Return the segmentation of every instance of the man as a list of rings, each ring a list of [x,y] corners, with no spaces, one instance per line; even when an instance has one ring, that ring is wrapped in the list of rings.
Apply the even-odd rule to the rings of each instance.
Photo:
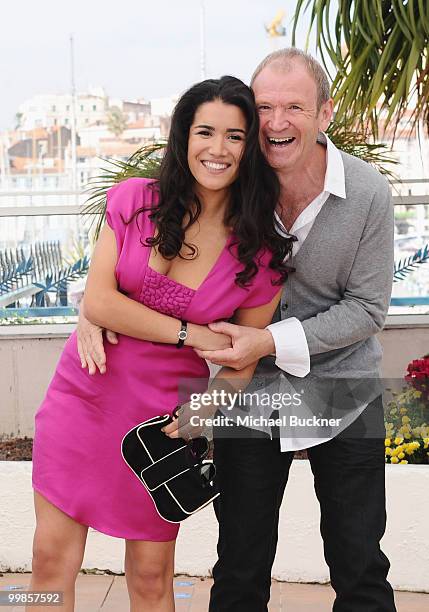
[[[393,251],[393,217],[388,185],[380,175],[367,164],[337,150],[323,133],[331,121],[333,106],[325,73],[315,60],[297,49],[285,49],[269,55],[257,68],[251,81],[260,115],[260,138],[263,151],[280,178],[281,194],[277,213],[284,232],[297,236],[290,264],[296,269],[287,280],[277,321],[264,330],[240,327],[227,323],[213,324],[211,329],[231,335],[232,349],[199,353],[213,363],[240,369],[261,358],[259,371],[287,374],[288,382],[307,373],[310,359],[312,381],[322,381],[332,397],[336,380],[376,380],[381,354],[375,335],[382,328],[389,303],[392,279]],[[369,395],[354,403],[353,424],[338,435],[296,438],[255,435],[234,439],[216,438],[215,453],[221,495],[217,510],[219,522],[218,560],[213,571],[214,581],[210,603],[210,612],[266,612],[270,593],[271,569],[276,552],[279,511],[294,450],[307,447],[321,510],[321,531],[332,585],[336,592],[334,612],[394,612],[393,592],[386,578],[390,564],[378,545],[385,529],[384,436],[362,438],[362,416],[368,415],[383,428],[383,412],[380,398]]]
[[[312,381],[323,381],[328,389],[339,380],[376,380],[381,354],[375,335],[382,328],[390,298],[393,262],[393,217],[388,186],[384,179],[365,163],[338,151],[322,133],[331,120],[332,108],[326,74],[314,59],[293,48],[272,53],[257,68],[251,81],[260,115],[260,143],[268,160],[276,171],[282,186],[278,212],[285,231],[297,236],[291,263],[296,269],[286,282],[280,310],[282,320],[261,331],[219,323],[210,327],[232,336],[233,350],[199,353],[214,363],[238,368],[275,353],[275,365],[268,358],[259,362],[266,370],[280,368],[297,376],[305,365],[305,351],[310,352]],[[386,578],[390,564],[378,545],[385,528],[384,436],[363,438],[360,411],[383,429],[382,399],[370,395],[354,410],[355,423],[332,439],[301,440],[260,438],[216,439],[215,454],[221,492],[218,510],[220,533],[210,605],[211,612],[262,612],[268,608],[271,569],[276,550],[279,511],[294,449],[307,446],[321,510],[321,532],[332,585],[336,592],[334,612],[391,612],[395,610],[392,590]]]

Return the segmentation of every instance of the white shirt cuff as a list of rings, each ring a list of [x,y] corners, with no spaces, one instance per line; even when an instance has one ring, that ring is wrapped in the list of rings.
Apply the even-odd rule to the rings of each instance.
[[[308,346],[304,330],[300,321],[295,316],[269,325],[265,328],[272,334],[276,350],[276,365],[281,369],[294,376],[301,377],[305,377],[310,371],[310,358]]]

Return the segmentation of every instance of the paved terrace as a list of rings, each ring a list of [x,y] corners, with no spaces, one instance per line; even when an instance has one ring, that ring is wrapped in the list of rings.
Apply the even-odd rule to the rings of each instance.
[[[79,574],[77,582],[75,612],[126,612],[130,609],[126,586],[125,577],[114,575],[89,575]],[[272,582],[271,601],[269,608],[269,612],[331,612],[334,597],[333,592],[329,585],[288,583],[280,582]],[[175,579],[175,586],[176,608],[177,612],[206,612],[212,580],[178,575]],[[429,608],[429,594],[396,592],[395,596],[398,612],[427,612]],[[30,581],[30,574],[12,574],[6,573],[0,576],[0,590],[4,590],[13,585],[26,589]],[[11,612],[19,612],[23,610],[23,606],[8,608]]]

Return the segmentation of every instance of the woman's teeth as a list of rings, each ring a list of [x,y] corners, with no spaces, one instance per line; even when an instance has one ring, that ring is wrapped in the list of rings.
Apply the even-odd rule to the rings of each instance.
[[[202,161],[202,163],[207,169],[212,170],[219,171],[227,169],[229,166],[229,164],[212,162],[208,161]]]

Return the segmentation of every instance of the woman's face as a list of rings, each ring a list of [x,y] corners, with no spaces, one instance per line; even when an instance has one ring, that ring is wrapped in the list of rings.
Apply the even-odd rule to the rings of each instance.
[[[225,189],[235,181],[238,175],[240,161],[245,147],[246,129],[246,121],[241,109],[236,106],[217,100],[204,103],[197,108],[189,133],[188,146],[188,162],[190,170],[197,183],[207,190],[214,191]]]

